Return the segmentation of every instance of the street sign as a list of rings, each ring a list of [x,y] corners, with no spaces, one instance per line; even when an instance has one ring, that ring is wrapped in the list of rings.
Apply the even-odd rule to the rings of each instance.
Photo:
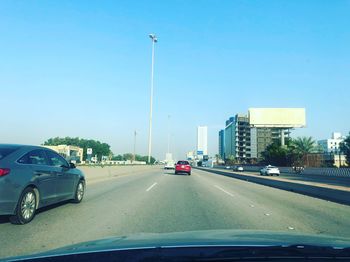
[[[203,155],[203,151],[197,151],[197,155]]]
[[[87,148],[87,153],[88,155],[92,155],[92,148]]]

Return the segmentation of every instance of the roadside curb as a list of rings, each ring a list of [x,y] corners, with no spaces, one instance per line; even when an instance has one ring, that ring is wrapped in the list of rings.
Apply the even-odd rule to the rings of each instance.
[[[298,183],[267,179],[260,177],[256,177],[238,174],[236,173],[230,173],[220,170],[208,169],[196,167],[199,170],[217,174],[238,179],[258,184],[292,192],[314,197],[329,201],[347,205],[350,205],[350,192],[342,190],[323,187],[303,184]]]

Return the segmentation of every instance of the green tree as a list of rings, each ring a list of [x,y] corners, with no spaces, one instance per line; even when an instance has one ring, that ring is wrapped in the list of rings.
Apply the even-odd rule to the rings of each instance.
[[[305,165],[304,161],[307,154],[313,153],[317,153],[319,149],[315,140],[311,137],[297,137],[296,139],[292,139],[289,148],[290,154],[292,157],[292,165],[297,166],[303,166]]]
[[[130,160],[130,162],[133,158],[133,154],[129,153],[125,153],[124,155],[123,153],[123,159],[126,160]]]
[[[305,164],[304,161],[306,154],[315,153],[319,152],[319,149],[316,145],[315,140],[311,137],[299,137],[295,139],[288,139],[286,142],[286,146],[281,146],[280,142],[276,142],[268,146],[262,154],[263,159],[264,163],[269,164],[284,166],[301,166]]]
[[[110,156],[111,154],[110,146],[106,143],[101,143],[100,141],[89,139],[82,139],[77,137],[73,138],[69,137],[59,138],[61,137],[54,137],[56,138],[51,138],[44,142],[44,145],[70,145],[77,146],[83,148],[83,159],[86,160],[87,154],[87,148],[92,148],[93,152],[93,155],[97,155],[97,156],[100,160],[102,156]]]
[[[229,155],[227,159],[226,160],[226,164],[229,165],[235,165],[237,163],[236,159],[233,155]]]
[[[289,164],[288,157],[288,147],[282,147],[280,143],[276,142],[270,144],[262,154],[263,162],[266,164],[270,164],[280,166],[285,166]]]
[[[340,145],[340,149],[342,153],[346,156],[346,161],[349,166],[350,164],[350,131],[348,135]]]
[[[139,161],[143,161],[148,163],[148,156],[142,156]],[[153,163],[157,160],[155,158],[151,156],[150,163],[151,164],[155,164]]]
[[[316,144],[315,140],[311,137],[297,137],[296,139],[292,139],[291,142],[297,152],[303,154],[303,155],[315,152],[316,150]]]
[[[116,155],[112,157],[112,160],[117,161],[123,161],[124,160],[122,155]]]

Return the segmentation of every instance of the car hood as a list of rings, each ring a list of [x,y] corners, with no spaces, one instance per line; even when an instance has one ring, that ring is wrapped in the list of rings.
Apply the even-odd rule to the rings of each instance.
[[[350,238],[322,235],[309,235],[294,233],[263,231],[239,230],[208,230],[204,231],[193,231],[173,233],[144,233],[125,236],[114,237],[86,242],[72,245],[24,258],[34,258],[67,254],[73,254],[119,250],[125,250],[149,248],[197,247],[214,246],[240,246],[244,247],[255,246],[281,246],[302,245],[321,246],[339,248],[345,248],[350,247]],[[22,259],[25,257],[16,257]]]

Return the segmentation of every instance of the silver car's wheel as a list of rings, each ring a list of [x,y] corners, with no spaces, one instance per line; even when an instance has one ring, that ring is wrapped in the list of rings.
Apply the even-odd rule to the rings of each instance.
[[[81,201],[83,197],[84,193],[84,187],[83,183],[79,183],[78,185],[77,194],[77,199]]]
[[[37,204],[37,198],[33,188],[28,187],[30,188],[27,188],[23,191],[21,196],[17,205],[16,211],[14,215],[10,217],[10,221],[15,224],[25,224],[29,222],[34,218]]]
[[[21,214],[23,218],[27,220],[31,218],[33,215],[35,211],[36,201],[34,192],[27,192],[24,196],[21,203]]]
[[[85,184],[83,180],[80,180],[78,183],[78,184],[76,188],[75,197],[73,200],[74,203],[80,203],[82,200],[84,196],[85,190]]]

